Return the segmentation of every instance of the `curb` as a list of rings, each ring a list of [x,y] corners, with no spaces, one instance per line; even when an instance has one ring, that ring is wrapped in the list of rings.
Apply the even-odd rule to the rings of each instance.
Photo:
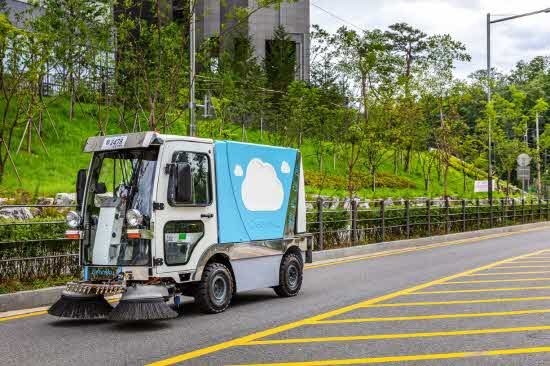
[[[4,312],[23,309],[45,306],[53,304],[59,297],[65,286],[57,286],[59,287],[54,287],[35,290],[22,291],[18,292],[0,295],[0,312]]]
[[[463,239],[477,238],[481,236],[493,234],[519,232],[525,230],[540,228],[550,228],[550,222],[537,223],[490,229],[422,238],[378,243],[313,252],[313,262],[319,262],[335,260],[344,258],[408,248],[420,247],[432,244],[450,242]],[[65,286],[54,287],[36,290],[32,290],[0,295],[0,313],[4,312],[48,306],[54,303],[59,297]]]
[[[457,240],[475,238],[486,235],[517,232],[525,230],[546,227],[550,228],[550,222],[535,223],[511,226],[473,231],[421,238],[410,239],[387,242],[383,242],[357,246],[319,251],[313,251],[313,262],[323,261],[367,254],[371,254],[383,251],[419,247],[430,244],[450,242]]]

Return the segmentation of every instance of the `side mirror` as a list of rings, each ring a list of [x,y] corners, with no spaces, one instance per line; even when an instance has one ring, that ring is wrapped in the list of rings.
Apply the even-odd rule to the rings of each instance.
[[[80,209],[82,206],[83,201],[87,175],[87,169],[80,169],[77,174],[76,183],[76,197],[77,207]]]
[[[191,168],[188,163],[176,163],[170,165],[170,171],[169,192],[168,196],[170,204],[193,204],[192,193],[192,179]]]

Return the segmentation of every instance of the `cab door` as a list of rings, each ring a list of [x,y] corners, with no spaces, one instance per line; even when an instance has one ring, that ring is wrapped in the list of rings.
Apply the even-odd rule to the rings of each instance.
[[[206,143],[191,141],[168,141],[163,145],[159,178],[157,188],[155,203],[156,208],[154,222],[154,273],[159,274],[173,272],[182,272],[195,269],[199,258],[203,251],[218,240],[217,235],[216,201],[214,185],[215,179],[212,143]],[[190,195],[190,202],[177,202],[173,196],[169,197],[170,175],[170,165],[181,164],[190,170],[191,178]]]

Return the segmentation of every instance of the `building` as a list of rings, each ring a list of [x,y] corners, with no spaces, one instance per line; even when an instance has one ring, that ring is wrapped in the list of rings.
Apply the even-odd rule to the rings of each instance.
[[[268,50],[276,28],[282,25],[289,34],[296,48],[297,79],[309,80],[310,50],[310,0],[301,0],[291,3],[283,3],[280,7],[258,8],[257,0],[196,0],[196,39],[197,43],[212,37],[223,35],[224,42],[222,46],[230,44],[231,37],[244,36],[251,38],[258,60],[263,60],[269,54]],[[159,0],[159,5],[163,22],[172,21],[178,21],[187,22],[189,14],[189,0]],[[0,0],[0,4],[4,3],[11,20],[21,27],[21,21],[15,18],[15,14],[22,13],[30,8],[26,1],[14,0]],[[135,5],[129,12],[134,16],[152,20],[154,18],[151,0],[132,0]],[[244,21],[237,24],[233,15],[236,7],[248,7],[253,14]]]
[[[230,29],[232,33],[226,36],[231,39],[231,34],[245,35],[251,38],[258,59],[262,60],[266,57],[270,42],[273,38],[274,29],[282,25],[295,44],[298,69],[296,73],[297,79],[309,80],[310,46],[309,30],[310,26],[310,0],[302,0],[292,3],[284,3],[278,8],[273,7],[258,9],[256,0],[200,0],[197,7],[197,42],[223,33]],[[235,6],[240,7],[247,7],[253,11],[252,15],[244,23],[236,25],[232,16]]]
[[[0,11],[7,13],[8,17],[12,24],[22,29],[26,20],[33,16],[36,16],[40,9],[35,8],[26,2],[28,1],[18,0],[0,0]]]

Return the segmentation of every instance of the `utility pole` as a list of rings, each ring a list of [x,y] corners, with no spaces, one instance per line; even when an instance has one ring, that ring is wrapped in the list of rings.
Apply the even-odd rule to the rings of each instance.
[[[537,111],[536,116],[536,138],[537,160],[536,159],[537,166],[537,189],[538,199],[542,198],[541,197],[542,192],[541,171],[540,154],[539,133],[539,114]]]
[[[491,102],[491,83],[492,79],[491,64],[491,24],[503,22],[515,19],[529,16],[544,13],[550,13],[550,8],[540,10],[531,12],[512,16],[504,17],[499,19],[491,20],[491,14],[487,12],[487,18],[486,22],[487,28],[487,77],[488,89],[487,87],[488,102]],[[491,203],[492,199],[492,151],[491,122],[489,118],[488,123],[488,128],[489,136],[488,140],[489,144],[488,149],[488,198]]]
[[[190,53],[189,58],[190,62],[189,89],[189,127],[188,136],[196,136],[195,106],[195,72],[196,74],[195,65],[195,38],[196,28],[195,1],[197,0],[190,0],[190,16],[189,37]]]
[[[488,100],[489,104],[491,101],[491,80],[492,82],[491,64],[491,17],[490,13],[487,13],[487,80],[488,86],[487,90]],[[492,142],[491,121],[489,116],[488,121],[488,198],[489,202],[492,202],[492,196],[493,192],[492,183]]]

